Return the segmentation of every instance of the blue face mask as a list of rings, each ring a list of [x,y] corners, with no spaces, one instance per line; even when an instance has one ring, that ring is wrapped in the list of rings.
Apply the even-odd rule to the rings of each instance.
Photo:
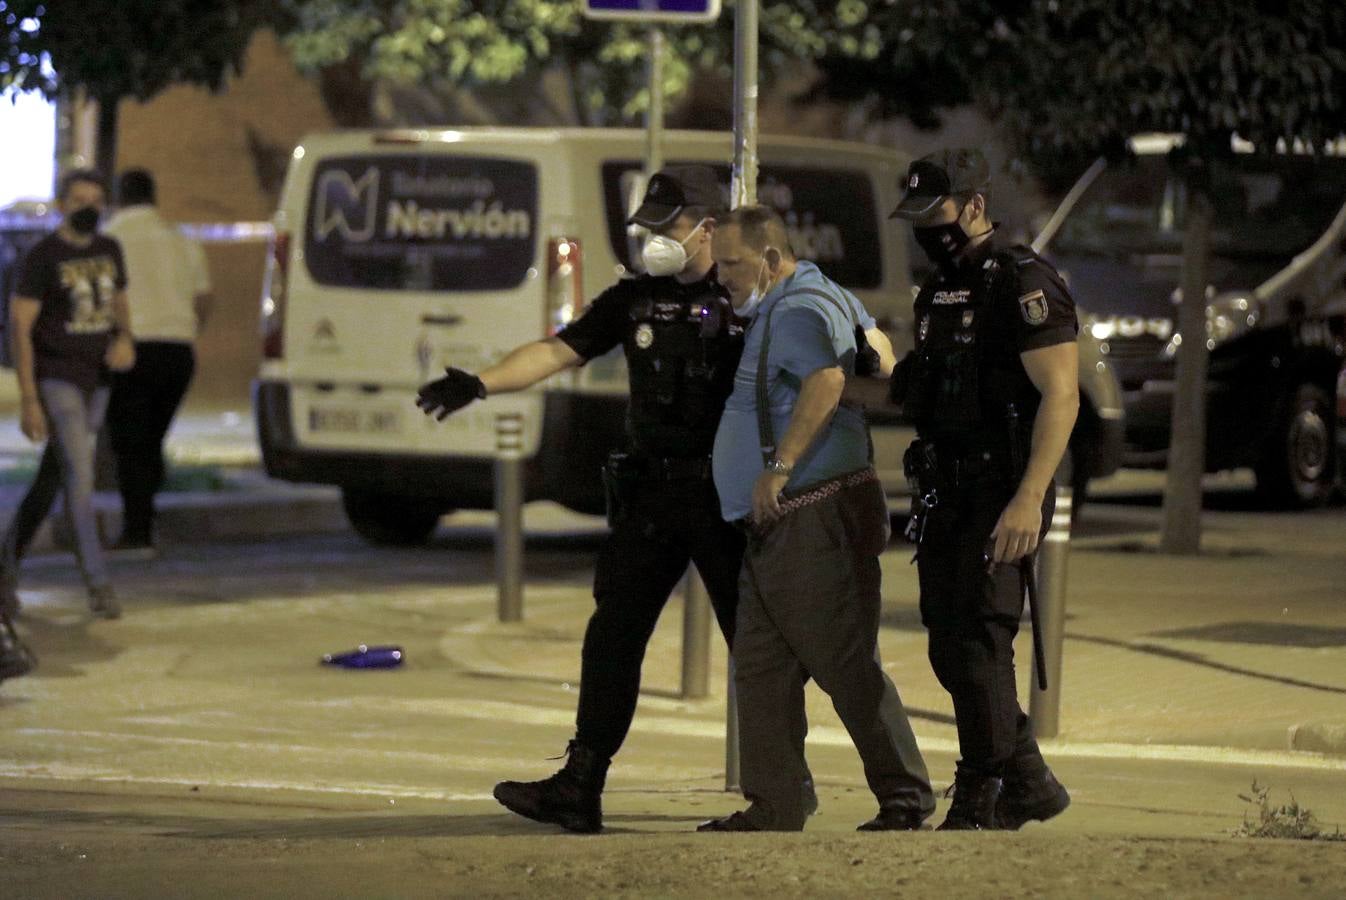
[[[762,275],[766,268],[766,261],[764,257],[755,280],[753,289],[741,305],[734,308],[734,314],[743,319],[751,318],[764,296],[770,291],[771,287],[770,283],[764,288],[760,287]],[[769,248],[764,248],[764,255]]]

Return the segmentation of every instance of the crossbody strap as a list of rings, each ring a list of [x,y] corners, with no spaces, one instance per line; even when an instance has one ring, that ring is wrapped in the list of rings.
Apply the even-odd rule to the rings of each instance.
[[[802,287],[781,296],[767,311],[762,325],[764,329],[760,348],[755,382],[756,406],[760,448],[765,466],[775,456],[776,448],[774,430],[771,419],[768,392],[768,360],[771,332],[770,328],[771,318],[775,308],[786,299],[793,296],[810,295],[822,298],[840,310],[853,325],[858,325],[858,318],[849,304],[820,289],[808,287]]]

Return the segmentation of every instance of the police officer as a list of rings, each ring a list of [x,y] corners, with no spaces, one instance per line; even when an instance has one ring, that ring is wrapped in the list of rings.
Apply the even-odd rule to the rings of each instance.
[[[716,430],[743,348],[743,330],[714,274],[710,241],[725,193],[709,166],[669,166],[654,175],[631,222],[651,231],[641,253],[646,275],[620,281],[600,295],[581,317],[555,337],[524,345],[476,376],[456,369],[421,388],[417,405],[441,418],[480,397],[524,389],[561,370],[576,367],[621,345],[630,376],[626,450],[611,456],[604,473],[612,529],[597,561],[594,588],[596,607],[585,632],[576,732],[563,770],[539,782],[501,782],[493,793],[498,801],[520,815],[582,833],[601,830],[601,794],[610,760],[624,741],[636,708],[642,660],[658,617],[691,560],[705,583],[721,632],[732,641],[744,536],[721,519],[709,458]],[[802,753],[804,723],[795,737]]]
[[[986,209],[991,176],[984,156],[976,149],[953,149],[926,156],[910,165],[904,197],[892,216],[911,220],[916,239],[937,268],[915,300],[916,348],[897,368],[891,391],[919,432],[906,461],[918,491],[910,537],[917,540],[921,615],[929,635],[929,657],[937,678],[952,697],[960,746],[951,805],[941,829],[1017,829],[1029,820],[1048,820],[1068,807],[1069,795],[1046,766],[1017,698],[1013,652],[1033,557],[1055,503],[1053,477],[1065,451],[1078,412],[1077,323],[1073,300],[1056,271],[1026,246],[1001,247]]]

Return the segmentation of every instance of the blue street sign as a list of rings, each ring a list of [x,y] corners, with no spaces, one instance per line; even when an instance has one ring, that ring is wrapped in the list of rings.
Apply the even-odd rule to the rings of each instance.
[[[584,13],[588,18],[629,20],[652,22],[710,22],[718,17],[722,0],[586,0]]]

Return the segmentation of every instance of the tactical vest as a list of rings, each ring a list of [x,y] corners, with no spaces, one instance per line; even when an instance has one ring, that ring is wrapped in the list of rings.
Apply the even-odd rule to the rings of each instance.
[[[631,304],[631,325],[624,346],[631,381],[627,421],[628,433],[634,452],[656,457],[689,457],[710,455],[722,410],[730,393],[743,346],[743,327],[734,319],[729,301],[710,290],[702,293],[662,291],[657,288],[652,295]]]
[[[987,351],[987,335],[995,317],[993,310],[1015,302],[1019,286],[1018,267],[1038,257],[1029,247],[1016,246],[994,252],[978,268],[959,273],[958,277],[926,285],[917,301],[917,342],[905,393],[904,411],[923,437],[966,443],[981,435],[999,442],[1009,406],[1019,398],[1019,384],[1005,377],[988,377],[993,371]],[[957,299],[967,292],[966,301]]]

